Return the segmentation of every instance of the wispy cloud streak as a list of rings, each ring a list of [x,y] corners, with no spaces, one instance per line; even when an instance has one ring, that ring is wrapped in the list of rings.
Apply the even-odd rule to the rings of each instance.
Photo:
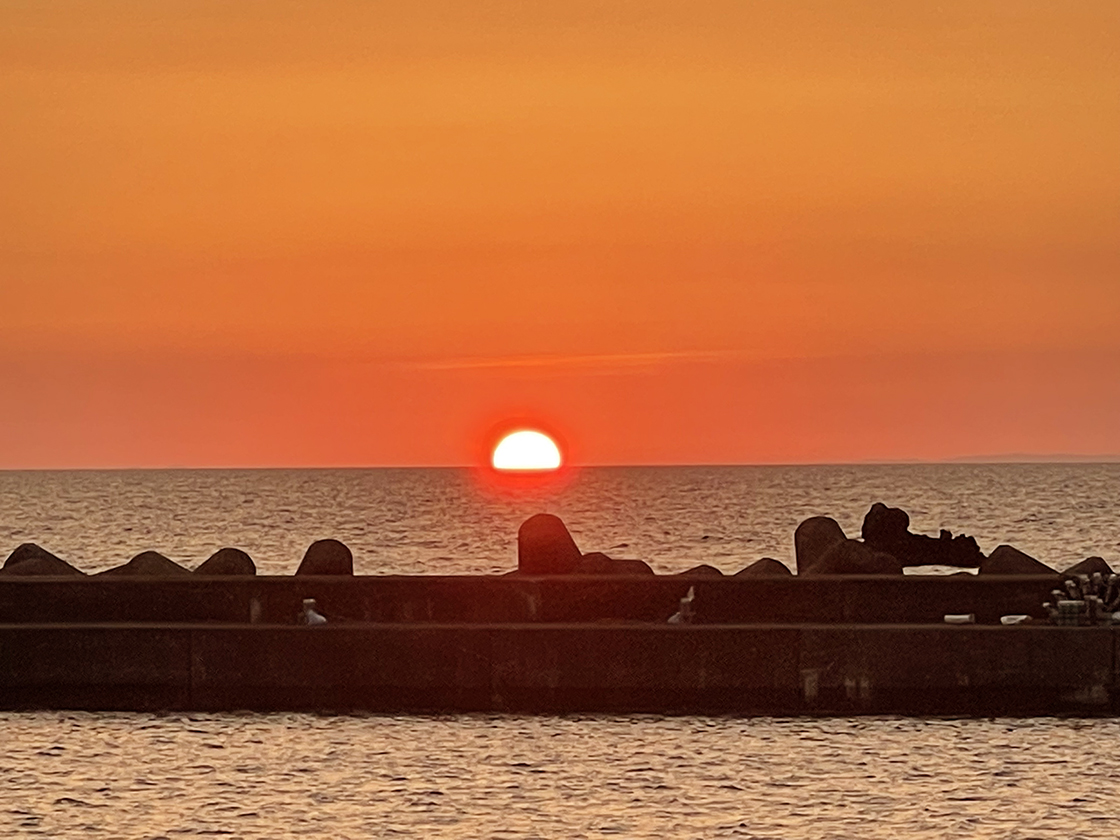
[[[409,361],[401,364],[412,369],[438,371],[505,369],[612,369],[653,367],[673,363],[713,361],[729,358],[734,354],[717,351],[689,351],[685,352],[662,352],[607,354],[573,354],[479,357],[456,357]]]

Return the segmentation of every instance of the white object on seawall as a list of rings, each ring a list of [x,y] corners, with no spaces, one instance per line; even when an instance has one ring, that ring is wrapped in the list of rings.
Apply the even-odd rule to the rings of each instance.
[[[1002,625],[1008,626],[1028,623],[1031,619],[1030,615],[1018,614],[1002,615],[1000,621]]]
[[[668,623],[676,624],[681,623],[691,623],[693,616],[693,612],[692,605],[695,598],[694,586],[690,586],[686,596],[680,599],[678,612],[674,613],[668,620]]]
[[[310,626],[321,625],[327,624],[327,618],[317,611],[317,603],[315,598],[308,598],[302,600],[302,610],[299,619],[299,623]]]
[[[975,614],[947,614],[943,616],[944,623],[958,625],[975,624]]]

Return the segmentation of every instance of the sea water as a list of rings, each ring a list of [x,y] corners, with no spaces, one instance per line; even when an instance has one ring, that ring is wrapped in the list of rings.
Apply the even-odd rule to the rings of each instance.
[[[1120,561],[1120,464],[1065,464],[1061,465],[943,465],[588,468],[574,472],[566,482],[497,490],[472,470],[459,469],[239,470],[0,472],[0,557],[22,542],[34,541],[89,573],[119,565],[143,550],[155,550],[192,569],[223,545],[244,548],[253,558],[260,574],[293,574],[309,542],[326,537],[341,539],[353,550],[357,574],[491,574],[516,569],[516,535],[519,524],[534,512],[554,512],[565,520],[582,549],[645,560],[660,574],[708,563],[730,574],[766,555],[793,566],[793,532],[799,522],[812,515],[832,515],[850,536],[858,537],[864,513],[877,500],[909,511],[912,531],[936,536],[941,528],[974,535],[985,553],[1006,542],[1061,570],[1093,554]]]
[[[670,838],[1120,838],[1120,721],[1105,719],[718,718],[714,717],[458,715],[452,716],[173,714],[0,713],[0,836],[127,838],[233,837]],[[985,551],[1007,542],[1060,569],[1096,553],[1120,567],[1120,465],[1070,465],[600,468],[578,471],[564,486],[498,493],[469,470],[0,472],[0,554],[27,540],[38,543],[86,571],[99,571],[152,548],[191,568],[225,544],[247,549],[263,574],[291,574],[309,541],[331,535],[351,545],[359,574],[496,574],[516,567],[516,526],[529,514],[547,510],[565,518],[583,550],[642,558],[663,574],[705,563],[731,573],[766,555],[793,565],[792,531],[807,515],[830,514],[854,537],[869,504],[879,500],[909,510],[913,531],[934,534],[941,528],[973,534]]]

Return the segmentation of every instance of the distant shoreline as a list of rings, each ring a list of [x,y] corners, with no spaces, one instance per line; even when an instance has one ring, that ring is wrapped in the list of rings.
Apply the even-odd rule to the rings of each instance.
[[[1024,463],[1115,463],[1120,462],[1120,454],[1071,454],[1067,453],[1055,454],[1006,453],[982,455],[960,456],[934,463],[970,463],[975,464],[982,463],[1001,464]]]

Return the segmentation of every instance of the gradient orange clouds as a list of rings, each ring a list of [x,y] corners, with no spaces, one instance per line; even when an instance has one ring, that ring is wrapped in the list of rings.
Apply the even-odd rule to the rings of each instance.
[[[0,388],[0,466],[461,463],[472,459],[472,436],[504,412],[544,412],[563,425],[585,462],[782,461],[946,457],[977,452],[1120,452],[1120,111],[1120,14],[1114,4],[942,3],[936,9],[889,3],[504,3],[485,4],[13,2],[0,11]]]

